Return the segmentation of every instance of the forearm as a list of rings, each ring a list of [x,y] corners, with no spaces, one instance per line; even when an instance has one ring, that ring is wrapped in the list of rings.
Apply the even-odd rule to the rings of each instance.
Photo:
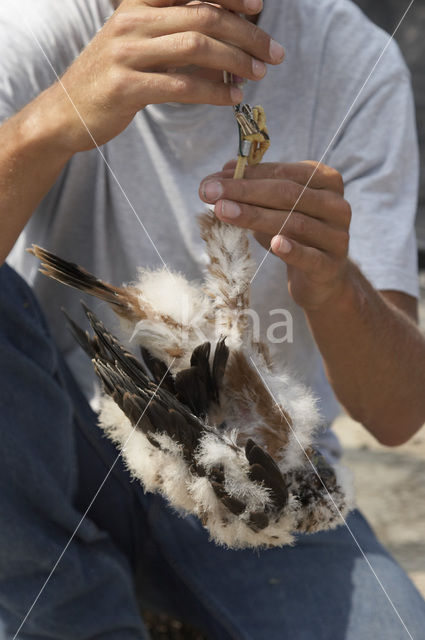
[[[122,1],[118,9],[61,78],[61,84],[53,85],[20,113],[0,127],[0,186],[2,197],[0,212],[0,263],[4,261],[22,229],[38,204],[54,183],[71,154],[101,146],[120,134],[145,105],[173,102],[196,104],[232,105],[242,101],[242,91],[236,87],[222,82],[222,69],[243,78],[259,81],[266,73],[266,64],[277,65],[283,61],[284,49],[261,29],[239,15],[255,16],[262,8],[261,0],[253,7],[246,7],[243,0],[219,0],[213,4],[192,5],[173,0],[142,0],[138,3]],[[193,74],[193,68],[198,68],[199,74]]]
[[[405,441],[418,430],[425,421],[424,373],[425,369],[425,340],[416,326],[404,313],[386,301],[382,295],[376,291],[353,264],[349,263],[342,294],[319,309],[305,312],[312,332],[323,358],[328,378],[340,401],[351,416],[362,423],[378,440],[388,445],[396,445]]]
[[[13,117],[5,122],[0,128],[0,265],[4,262],[23,228],[39,203],[51,188],[71,155],[63,139],[65,128],[57,109],[53,108],[55,88],[53,87],[42,94]]]

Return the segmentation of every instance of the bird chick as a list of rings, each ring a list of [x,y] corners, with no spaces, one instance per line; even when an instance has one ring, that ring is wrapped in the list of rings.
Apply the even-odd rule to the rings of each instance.
[[[140,359],[130,353],[88,308],[86,313],[93,332],[92,337],[68,318],[73,334],[91,359],[104,391],[98,424],[118,446],[130,472],[142,482],[146,491],[161,493],[179,512],[196,514],[217,543],[233,548],[278,546],[291,543],[295,533],[312,532],[337,526],[351,507],[352,497],[351,477],[343,467],[330,465],[311,443],[321,423],[313,394],[285,368],[277,370],[269,360],[266,345],[255,341],[245,311],[249,306],[249,287],[255,267],[249,255],[247,231],[222,223],[210,213],[200,218],[201,233],[210,259],[204,283],[190,283],[181,275],[164,269],[156,271],[140,269],[136,283],[119,287],[105,283],[77,265],[70,263],[35,245],[29,251],[42,261],[41,271],[50,277],[106,301],[120,317],[123,339],[140,349]]]

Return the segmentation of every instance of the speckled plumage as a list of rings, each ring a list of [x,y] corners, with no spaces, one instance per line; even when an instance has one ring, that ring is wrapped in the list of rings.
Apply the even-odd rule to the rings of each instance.
[[[129,353],[88,309],[87,315],[95,334],[91,337],[70,321],[75,335],[92,360],[105,392],[99,417],[100,426],[117,445],[131,473],[142,482],[146,490],[161,492],[175,509],[197,515],[216,542],[233,548],[278,546],[291,543],[295,532],[312,532],[336,526],[352,506],[352,480],[345,469],[331,467],[311,444],[320,420],[312,394],[286,369],[276,370],[268,358],[266,345],[254,341],[246,311],[249,307],[249,286],[255,267],[249,255],[246,231],[223,223],[210,213],[200,219],[202,237],[206,243],[210,264],[203,284],[191,283],[179,274],[141,269],[136,282],[128,286],[113,287],[38,247],[30,249],[43,263],[42,270],[49,276],[106,300],[119,315],[125,342],[141,349],[140,359]]]

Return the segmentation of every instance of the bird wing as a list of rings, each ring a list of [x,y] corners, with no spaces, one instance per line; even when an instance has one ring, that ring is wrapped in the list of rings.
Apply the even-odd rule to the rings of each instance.
[[[240,280],[234,275],[217,293],[223,304],[223,292],[228,291],[229,314],[224,323],[231,333],[226,339],[232,348],[229,350],[224,339],[218,341],[212,355],[210,342],[192,343],[187,348],[186,369],[180,360],[174,376],[164,361],[169,347],[166,339],[152,354],[150,342],[143,342],[140,360],[125,349],[88,308],[86,314],[95,335],[90,335],[69,319],[75,337],[91,359],[106,392],[100,416],[101,427],[119,446],[129,468],[142,482],[146,490],[161,492],[173,506],[197,515],[217,542],[235,548],[283,545],[293,541],[293,531],[315,531],[338,525],[338,511],[346,513],[348,505],[335,472],[313,448],[309,449],[315,464],[319,469],[321,478],[294,447],[298,447],[293,431],[298,429],[296,410],[304,393],[293,394],[288,413],[282,408],[290,401],[285,397],[293,378],[274,376],[265,360],[258,363],[268,381],[266,385],[256,368],[251,366],[248,347],[236,348],[232,325],[238,306],[246,304],[247,266],[244,262],[239,271]],[[42,260],[42,272],[50,277],[107,301],[119,315],[135,323],[146,318],[155,327],[168,322],[168,317],[145,304],[137,289],[113,286],[100,280],[78,265],[66,261],[34,245],[30,252]],[[275,406],[268,384],[278,395],[280,409]],[[226,246],[230,253],[232,239],[225,232]],[[236,332],[244,332],[245,328],[236,322]]]
[[[210,403],[218,401],[217,396],[226,365],[228,352],[223,339],[216,346],[211,369],[209,363],[210,343],[201,344],[194,350],[190,367],[173,376],[157,358],[153,358],[145,348],[143,352],[143,362],[127,351],[96,316],[93,312],[84,305],[87,317],[94,332],[93,337],[83,330],[66,314],[72,331],[79,343],[93,361],[95,371],[102,382],[105,393],[111,397],[128,419],[135,430],[144,434],[148,442],[156,449],[170,451],[171,447],[163,439],[164,434],[178,447],[179,463],[184,462],[191,480],[187,481],[189,490],[190,484],[200,479],[206,480],[212,490],[210,497],[212,511],[217,511],[218,502],[222,511],[221,518],[227,521],[231,518],[239,518],[252,533],[259,533],[280,516],[288,501],[287,482],[271,457],[250,438],[244,447],[239,447],[214,425],[209,425],[205,419]],[[233,491],[223,459],[230,455],[240,474],[245,476],[245,495]],[[253,499],[249,494],[250,486],[253,491],[262,494],[262,499],[255,507]],[[196,379],[199,404],[194,403],[192,397]],[[173,504],[173,492],[165,492],[165,496]],[[159,473],[157,490],[164,492]],[[195,504],[193,511],[200,516],[200,506]],[[143,481],[143,470],[138,469],[138,474]],[[201,513],[205,521],[205,504]]]
[[[94,296],[110,304],[117,314],[131,321],[136,322],[147,317],[146,309],[141,307],[138,299],[137,292],[133,287],[116,287],[98,278],[82,267],[76,264],[63,259],[37,245],[33,244],[27,251],[42,261],[40,272],[55,280]]]

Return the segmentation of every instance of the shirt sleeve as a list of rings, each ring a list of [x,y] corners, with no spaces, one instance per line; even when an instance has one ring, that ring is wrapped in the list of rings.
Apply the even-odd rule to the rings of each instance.
[[[3,0],[0,4],[0,123],[17,112],[55,82],[65,71],[85,46],[93,37],[108,15],[109,0],[98,0],[91,2],[84,0],[21,0]]]
[[[397,290],[418,297],[417,250],[414,224],[417,207],[419,163],[414,107],[409,73],[396,44],[389,36],[366,20],[357,8],[348,8],[348,3],[338,1],[333,21],[330,27],[325,51],[315,122],[317,151],[315,156],[321,157],[328,146],[323,162],[341,171],[345,184],[345,197],[352,206],[352,219],[350,231],[350,255],[373,285],[380,290]],[[352,13],[347,21],[347,12]]]
[[[32,19],[32,13],[26,12],[25,2],[14,4],[7,2],[1,4],[0,11],[0,122],[13,115],[34,98],[44,89],[54,82],[55,77],[47,62],[43,57],[43,35]]]

